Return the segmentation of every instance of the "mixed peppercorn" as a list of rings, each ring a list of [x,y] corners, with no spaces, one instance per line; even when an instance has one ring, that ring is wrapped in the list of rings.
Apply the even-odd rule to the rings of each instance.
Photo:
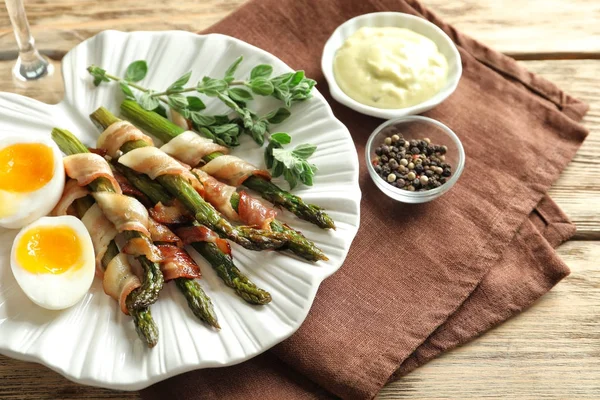
[[[421,140],[405,140],[402,134],[395,134],[386,138],[381,146],[377,147],[375,151],[376,156],[372,161],[374,168],[378,175],[391,185],[398,188],[410,191],[425,191],[439,187],[447,181],[452,173],[452,167],[445,162],[446,146],[433,145],[427,137]]]

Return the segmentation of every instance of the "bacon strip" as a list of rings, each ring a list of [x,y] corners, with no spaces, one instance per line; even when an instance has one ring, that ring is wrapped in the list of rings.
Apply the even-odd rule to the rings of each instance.
[[[233,221],[240,221],[245,225],[258,227],[261,229],[270,229],[270,224],[277,217],[277,212],[273,209],[265,205],[259,200],[254,198],[242,190],[239,194],[240,198],[237,213],[233,208],[231,204],[231,196],[236,192],[236,188],[219,181],[198,168],[192,171],[197,175],[198,179],[204,187],[204,198],[216,208],[220,212]]]
[[[92,153],[98,154],[99,155],[103,157],[107,156],[107,151],[106,149],[94,148],[88,147],[88,150]]]
[[[76,180],[80,186],[86,186],[100,177],[108,179],[117,193],[121,193],[121,188],[113,175],[110,166],[104,158],[97,154],[91,153],[81,153],[64,157],[63,160],[66,174],[71,178]]]
[[[203,186],[203,190],[202,197],[228,218],[233,221],[239,221],[240,217],[236,211],[233,208],[231,204],[231,196],[236,192],[236,188],[219,181],[202,170],[200,169],[194,169],[193,172]]]
[[[119,154],[121,146],[129,141],[142,140],[152,146],[154,145],[153,140],[128,121],[120,121],[115,123],[114,123],[104,130],[97,141],[97,147],[106,150],[108,155],[112,158],[116,158]]]
[[[189,222],[194,218],[188,213],[187,209],[176,198],[171,205],[164,205],[160,202],[153,207],[149,211],[151,218],[160,223],[165,224],[179,224]]]
[[[66,183],[63,192],[62,196],[58,203],[52,211],[50,215],[58,216],[67,215],[69,208],[77,199],[82,198],[91,193],[89,191],[86,187],[79,186],[76,180],[70,179]]]
[[[145,256],[149,260],[153,262],[161,262],[162,258],[156,246],[155,247],[149,238],[143,237],[138,237],[136,238],[129,239],[125,246],[122,248],[122,252],[134,256]]]
[[[110,243],[116,236],[118,232],[112,223],[107,219],[96,202],[84,215],[81,220],[88,231],[91,237],[95,253],[96,269],[96,274],[101,277],[104,273],[101,262],[107,250]]]
[[[140,173],[146,174],[152,179],[162,175],[171,174],[175,175],[184,174],[190,170],[189,166],[185,166],[174,159],[156,147],[152,147],[148,146],[135,149],[125,154],[118,159],[120,163]]]
[[[240,198],[238,205],[238,212],[240,219],[245,225],[257,227],[261,229],[270,230],[271,222],[277,217],[277,212],[273,209],[265,205],[259,200],[249,195],[244,191],[239,192]]]
[[[179,237],[172,232],[168,227],[158,222],[151,218],[149,218],[149,226],[150,236],[153,242],[166,243],[170,243],[174,244],[179,247],[182,247],[182,243]]]
[[[205,138],[200,136],[194,132],[190,131],[185,131],[174,138],[160,148],[165,153],[191,166],[196,166],[202,163],[203,157],[214,152],[220,152],[224,154],[229,154],[229,149],[216,143],[211,139]]]
[[[247,179],[251,176],[257,175],[269,180],[272,178],[267,170],[261,170],[249,163],[235,156],[229,155],[223,155],[212,160],[204,166],[201,169],[210,175],[235,187],[240,186]]]
[[[147,210],[139,201],[134,198],[119,194],[108,192],[95,192],[92,195],[106,216],[115,226],[118,232],[131,231],[137,231],[148,237],[151,235],[148,229],[148,223],[149,216]]]
[[[204,226],[190,226],[186,227],[183,227],[176,230],[176,234],[180,237],[184,245],[190,244],[196,242],[210,242],[215,244],[222,252],[231,256],[231,249],[229,243],[225,240],[219,237],[215,232]]]
[[[126,255],[121,253],[112,259],[106,269],[103,280],[103,288],[105,293],[114,299],[119,303],[121,310],[124,314],[129,315],[126,305],[126,300],[129,294],[134,290],[142,286],[138,277],[133,272]]]
[[[191,125],[181,114],[176,111],[172,109],[170,111],[171,117],[171,121],[177,125],[185,129],[191,129]]]
[[[196,263],[184,249],[171,245],[157,245],[158,248],[161,254],[163,260],[160,265],[160,268],[166,282],[179,278],[196,279],[201,277],[201,272],[199,267]]]

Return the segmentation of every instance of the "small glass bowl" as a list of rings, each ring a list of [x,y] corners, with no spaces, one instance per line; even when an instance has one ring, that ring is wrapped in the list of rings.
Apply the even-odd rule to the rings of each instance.
[[[450,129],[440,122],[430,118],[419,116],[409,116],[387,121],[376,128],[369,138],[366,147],[366,158],[368,171],[373,181],[382,192],[391,198],[401,202],[414,204],[428,202],[440,196],[451,188],[459,178],[464,168],[465,160],[465,155],[463,147],[457,135]],[[376,156],[375,149],[383,144],[385,138],[396,134],[402,134],[405,140],[421,140],[428,137],[433,145],[447,145],[446,162],[452,166],[452,174],[446,183],[437,188],[421,192],[415,191],[413,192],[393,186],[376,173],[372,161]]]

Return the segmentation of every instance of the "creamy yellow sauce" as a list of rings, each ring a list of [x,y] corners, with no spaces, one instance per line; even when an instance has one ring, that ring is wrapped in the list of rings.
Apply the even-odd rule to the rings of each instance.
[[[413,106],[434,96],[446,83],[448,71],[447,59],[439,52],[435,43],[429,39],[408,29],[391,27],[381,28],[365,28],[360,29],[345,41],[342,47],[337,51],[334,61],[334,73],[337,84],[348,96],[361,103],[379,108],[392,109]]]

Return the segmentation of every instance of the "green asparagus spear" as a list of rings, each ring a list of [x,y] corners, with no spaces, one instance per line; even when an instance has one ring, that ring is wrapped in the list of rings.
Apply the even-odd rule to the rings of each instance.
[[[159,183],[182,202],[200,223],[210,228],[222,237],[227,238],[251,250],[277,249],[287,243],[288,237],[280,232],[253,229],[249,227],[234,227],[217,212],[214,207],[205,201],[191,185],[188,181],[178,175],[163,175],[156,178]],[[102,107],[90,115],[91,119],[103,128],[121,120]],[[125,153],[137,148],[149,146],[144,140],[128,141],[119,149]]]
[[[191,246],[202,255],[211,265],[226,285],[234,289],[237,295],[252,304],[263,305],[271,302],[271,295],[267,292],[259,288],[246,277],[235,265],[231,256],[222,252],[214,243],[206,242],[194,242]],[[134,171],[120,164],[114,163],[117,170],[128,179],[130,183],[146,196],[154,204],[161,203],[166,205],[171,204],[174,199],[162,186],[145,175],[138,174]],[[192,224],[199,225],[195,220]]]
[[[152,317],[149,307],[143,307],[137,309],[130,307],[136,292],[132,291],[126,300],[127,308],[133,319],[136,331],[139,337],[149,348],[153,348],[158,343],[158,329]],[[101,261],[102,268],[105,270],[112,259],[119,254],[119,250],[114,240],[112,240],[109,245]],[[75,207],[78,217],[81,218],[94,203],[93,199],[89,197],[85,197],[75,201]]]
[[[162,288],[164,283],[164,279],[158,264],[150,261],[144,256],[138,256],[137,259],[143,267],[144,273],[140,290],[134,291],[135,295],[128,301],[128,308],[136,309],[146,307],[154,303],[158,298],[159,293]],[[52,131],[52,139],[55,141],[62,152],[68,155],[80,153],[90,152],[72,133],[64,129],[54,128]],[[92,192],[115,192],[112,184],[105,178],[98,178],[89,184],[88,187]],[[151,240],[138,232],[126,232],[131,237],[139,237],[146,240]]]
[[[311,222],[324,229],[335,229],[335,222],[327,215],[323,209],[315,205],[305,203],[301,198],[290,193],[280,188],[270,181],[258,176],[251,176],[243,182],[243,185],[261,194],[262,197],[274,204],[285,208],[296,215],[300,218]],[[149,133],[155,136],[163,142],[167,142],[186,130],[158,114],[150,111],[146,111],[134,101],[130,100],[125,100],[121,106],[121,111],[125,118],[129,120]],[[216,152],[206,156],[204,160],[207,162],[224,154]]]
[[[206,294],[198,283],[198,282],[192,279],[179,278],[175,280],[177,286],[186,298],[189,308],[191,309],[195,316],[204,321],[215,328],[220,329],[216,314],[214,310],[213,305],[210,299]]]

